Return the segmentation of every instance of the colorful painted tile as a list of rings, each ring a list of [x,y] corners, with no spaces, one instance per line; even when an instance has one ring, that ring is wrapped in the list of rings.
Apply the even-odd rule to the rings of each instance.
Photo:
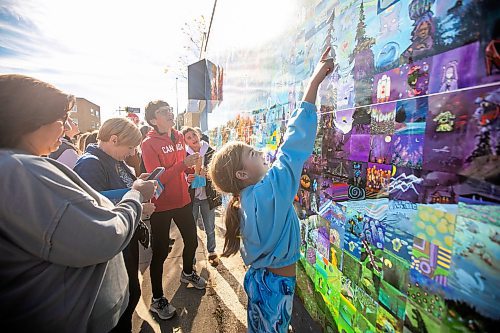
[[[500,214],[500,207],[497,203],[497,198],[500,198],[500,187],[490,181],[491,174],[496,173],[487,162],[485,168],[478,172],[474,172],[477,177],[481,172],[483,179],[473,178],[462,178],[457,190],[459,196],[458,200],[460,205],[476,206],[478,211],[490,211],[487,215],[490,218],[484,223],[491,223],[500,225],[500,220],[493,218]],[[500,162],[500,156],[494,157]],[[482,221],[482,218],[472,218]],[[497,166],[495,170],[500,170]]]
[[[427,277],[436,283],[443,286],[447,286],[448,282],[449,269],[451,264],[451,250],[436,245],[421,238],[415,237],[413,243],[411,269],[422,275]]]
[[[343,253],[344,255],[343,247],[340,247],[331,243],[330,248],[330,261],[332,265],[338,269],[342,269],[343,261]]]
[[[385,223],[381,221],[373,219],[365,215],[363,223],[363,230],[361,235],[361,239],[365,247],[369,247],[375,249],[384,249],[384,240],[386,228]]]
[[[367,173],[366,188],[366,197],[370,199],[381,198],[389,196],[389,185],[391,177],[393,167],[391,165],[371,163],[368,163]]]
[[[393,200],[400,200],[414,202],[418,202],[419,196],[422,191],[422,182],[423,184],[422,172],[419,170],[399,166],[399,167],[394,166],[392,170],[391,177],[389,185],[389,198]]]
[[[346,252],[345,254],[344,252],[343,258],[342,271],[343,275],[350,279],[354,284],[358,284],[359,280],[361,276],[361,265],[357,258]]]
[[[466,135],[462,143],[463,149],[463,164],[460,173],[469,177],[482,180],[489,180],[490,183],[497,173],[500,166],[500,158],[498,158],[500,151],[500,87],[495,86],[478,89],[473,89],[464,93],[463,99],[467,99],[468,102],[467,107],[470,111]]]
[[[361,236],[363,232],[364,215],[356,211],[348,209],[347,211],[344,238],[344,250],[359,259],[361,254],[361,249],[362,245]]]
[[[342,128],[336,127],[325,130],[322,139],[322,157],[328,160],[335,158],[340,159],[346,159],[349,157],[350,149],[350,144],[349,142],[351,134],[350,131],[352,124],[348,126],[347,125]],[[349,132],[344,132],[341,130],[346,130]]]
[[[345,225],[345,221],[346,217],[345,214],[347,210],[346,208],[334,202],[330,202],[326,207],[322,207],[320,214],[325,218],[330,221],[330,230],[329,234],[330,238],[330,261],[334,267],[341,268],[342,266],[342,250],[344,242]]]
[[[473,93],[469,92],[456,92],[452,93],[434,95],[429,97],[429,111],[426,122],[425,143],[424,150],[423,169],[428,170],[449,172],[451,170],[460,170],[466,157],[466,149],[467,145],[464,145],[469,121],[473,113],[475,108],[472,101],[474,100]]]
[[[349,160],[367,162],[369,157],[370,149],[370,134],[352,134],[350,138],[350,146],[349,150],[350,150]]]
[[[378,332],[403,332],[403,326],[404,322],[398,318],[393,315],[383,307],[379,305],[377,313],[377,320],[376,327]]]
[[[320,190],[320,206],[327,204],[332,201],[336,202],[348,200],[348,183],[347,162],[343,160],[335,160],[336,163],[329,164],[325,171],[323,175],[318,181],[318,186]],[[332,175],[332,171],[345,172],[345,176]]]
[[[391,227],[395,230],[400,230],[412,235],[414,234],[414,225],[417,212],[417,204],[413,202],[401,200],[389,200],[389,208],[388,210],[386,224]]]
[[[354,297],[354,301],[353,303],[357,310],[358,308],[358,320],[360,316],[366,318],[372,325],[376,325],[378,302],[372,298],[365,292],[361,288],[356,288]]]
[[[406,303],[407,300],[405,295],[388,283],[382,280],[380,287],[378,300],[383,307],[393,315],[399,319],[404,320]]]
[[[433,317],[426,311],[411,301],[408,301],[406,305],[406,311],[404,324],[406,332],[441,332],[442,325],[442,321],[438,321]]]
[[[453,247],[453,242],[455,231],[456,215],[443,209],[437,209],[430,205],[418,205],[417,213],[414,230],[416,236],[440,247],[443,247],[451,251]]]
[[[320,255],[328,261],[329,259],[330,261],[330,242],[329,231],[329,227],[323,226],[322,226],[318,228],[317,233],[318,233],[317,240],[317,250]]]
[[[428,111],[428,97],[421,97],[419,98],[415,98],[397,101],[396,105],[395,126],[395,135],[423,135],[425,132],[426,119]]]
[[[423,181],[421,185],[422,190],[419,197],[419,202],[427,204],[455,204],[458,202],[459,176],[455,174],[437,171],[430,172],[423,172],[422,175]]]
[[[341,284],[342,282],[340,297],[339,316],[339,320],[338,324],[345,329],[351,328],[349,329],[353,332],[352,327],[354,325],[357,313],[357,310],[353,304],[355,291],[356,289],[355,287],[347,277],[343,276],[341,278]]]
[[[368,161],[374,163],[386,164],[390,164],[392,157],[393,147],[392,140],[393,140],[391,135],[382,134],[378,135],[371,135],[370,142],[370,150],[369,157]]]
[[[500,284],[500,228],[497,226],[480,222],[460,216],[457,218],[452,260],[449,277],[449,284],[450,288],[447,291],[447,298],[468,303],[472,305],[481,315],[494,319],[500,318],[500,310],[498,306],[498,300],[500,297],[500,291],[498,287]]]
[[[475,308],[468,303],[447,299],[445,299],[447,310],[447,315],[446,320],[440,322],[446,327],[442,330],[446,330],[449,332],[496,332],[498,329],[498,321],[481,315]]]
[[[431,71],[433,74],[430,79],[430,86],[429,84],[430,93],[446,92],[473,86],[477,85],[478,81],[477,69],[479,54],[479,42],[475,42],[434,56],[433,58]]]
[[[346,134],[350,133],[353,127],[353,121],[354,121],[353,117],[355,110],[356,109],[340,109],[334,112],[333,123],[335,127],[334,128],[338,130],[341,134]]]
[[[500,227],[500,222],[497,217],[500,216],[500,205],[484,205],[470,204],[463,202],[459,202],[457,215],[462,217],[468,219],[487,224],[495,225]]]
[[[321,256],[317,256],[317,261],[315,266],[316,272],[314,283],[315,285],[315,290],[319,292],[322,296],[323,300],[333,316],[337,316],[340,302],[341,278],[341,272],[330,264],[329,262],[324,260]]]
[[[415,61],[410,64],[407,64],[400,67],[401,73],[405,80],[405,91],[402,97],[404,98],[422,96],[429,94],[429,87],[430,71],[432,64],[432,58],[428,58],[420,61]]]
[[[389,71],[374,75],[374,81],[372,91],[372,103],[383,103],[400,99],[402,99],[405,93],[405,79],[403,71],[399,66]]]
[[[408,288],[408,300],[412,302],[407,302],[407,306],[411,303],[416,307],[422,310],[430,317],[435,321],[440,322],[445,319],[446,313],[446,305],[444,301],[443,296],[437,292],[432,290],[432,288],[421,284],[420,282],[416,282],[410,281]],[[407,308],[406,312],[412,317],[412,311]]]
[[[352,116],[353,120],[353,125],[352,134],[371,134],[370,124],[371,126],[371,111],[369,106],[363,106],[355,109],[355,110]]]
[[[422,169],[423,161],[424,135],[394,135],[392,138],[393,147],[392,150],[392,156],[391,163],[396,166],[400,166],[415,169]]]
[[[399,257],[395,256],[393,253],[385,251],[383,261],[383,281],[389,284],[401,292],[406,294],[408,286],[409,280],[409,273],[410,265],[407,261],[403,260]]]
[[[412,254],[413,242],[414,236],[398,228],[395,228],[391,225],[386,225],[385,237],[384,248],[394,254],[397,258],[405,261],[409,264],[412,260],[411,258]]]
[[[356,323],[354,329],[355,333],[374,333],[376,332],[376,328],[367,318],[362,315],[358,313],[357,317],[356,318]]]
[[[371,105],[371,134],[376,134],[393,135],[395,128],[395,109],[396,103],[384,103],[384,104]]]
[[[375,64],[377,73],[391,69],[399,66],[401,54],[407,46],[411,43],[410,39],[413,23],[408,12],[409,0],[377,0],[377,15],[373,14],[373,19],[367,21],[367,30],[376,35],[376,43],[372,48],[375,55]]]
[[[335,226],[344,227],[346,219],[347,208],[333,201],[329,201],[320,207],[319,211],[319,215],[324,219],[330,222],[330,228],[333,228]]]

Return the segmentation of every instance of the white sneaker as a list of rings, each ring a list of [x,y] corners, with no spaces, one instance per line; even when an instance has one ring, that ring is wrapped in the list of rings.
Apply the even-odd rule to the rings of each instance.
[[[164,320],[171,319],[176,313],[176,308],[171,305],[167,299],[163,296],[160,299],[156,300],[152,300],[151,306],[150,307],[150,311],[155,312],[159,317],[160,318]]]
[[[206,288],[207,283],[205,279],[201,277],[193,270],[192,274],[190,275],[186,275],[182,270],[180,278],[180,282],[185,283],[189,283],[194,287],[201,290]]]

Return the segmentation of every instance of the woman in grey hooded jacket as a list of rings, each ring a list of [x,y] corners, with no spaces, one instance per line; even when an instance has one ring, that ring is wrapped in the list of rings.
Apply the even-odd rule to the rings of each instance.
[[[89,186],[73,171],[57,161],[44,157],[57,149],[67,125],[68,112],[72,109],[74,99],[51,85],[30,77],[19,75],[0,75],[0,158],[0,254],[0,327],[25,332],[107,332],[115,326],[128,303],[127,276],[121,251],[126,247],[133,235],[141,215],[141,203],[150,199],[155,186],[153,181],[136,180],[131,189],[116,206]]]

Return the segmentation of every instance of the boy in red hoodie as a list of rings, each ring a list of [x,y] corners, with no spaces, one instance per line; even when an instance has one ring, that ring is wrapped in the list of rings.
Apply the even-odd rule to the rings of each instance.
[[[183,269],[180,279],[182,283],[191,283],[196,289],[205,289],[206,281],[193,270],[193,261],[198,244],[196,227],[192,212],[191,201],[184,171],[198,163],[200,158],[199,154],[186,156],[184,137],[180,132],[174,129],[174,115],[169,104],[163,101],[152,101],[145,107],[145,117],[148,124],[154,128],[147,135],[142,144],[142,156],[147,172],[151,172],[157,167],[161,166],[165,168],[165,172],[159,177],[159,181],[163,184],[165,188],[157,200],[151,199],[157,208],[151,216],[151,230],[153,238],[152,247],[153,254],[150,266],[150,273],[153,296],[150,311],[157,313],[161,319],[171,319],[175,314],[175,309],[164,296],[162,286],[163,264],[168,255],[169,247],[169,231],[172,218],[179,229],[184,242],[183,257]]]

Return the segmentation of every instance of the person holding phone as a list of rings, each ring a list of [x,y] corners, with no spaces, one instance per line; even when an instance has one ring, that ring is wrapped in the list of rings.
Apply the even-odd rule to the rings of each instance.
[[[125,310],[129,299],[128,282],[122,251],[129,243],[139,222],[142,209],[141,203],[150,199],[154,191],[155,182],[138,179],[131,184],[131,188],[116,206],[81,179],[73,170],[53,159],[44,157],[57,150],[61,144],[65,129],[69,129],[68,117],[76,99],[47,83],[28,76],[8,74],[0,76],[0,115],[3,120],[0,124],[0,216],[0,323],[2,329],[14,328],[19,332],[108,332],[114,327]]]
[[[206,280],[198,275],[193,268],[193,261],[196,249],[198,245],[196,227],[192,212],[191,199],[188,190],[188,185],[185,175],[185,171],[199,163],[200,157],[198,153],[186,157],[185,143],[183,135],[174,128],[174,116],[170,105],[163,101],[152,101],[145,107],[145,119],[153,129],[148,133],[141,146],[145,168],[149,173],[159,166],[165,167],[165,172],[158,178],[165,188],[158,199],[152,199],[156,206],[155,212],[151,215],[152,247],[153,252],[150,267],[150,272],[153,296],[150,311],[157,313],[160,319],[171,319],[175,314],[175,309],[164,295],[162,286],[163,266],[169,251],[169,235],[172,218],[181,233],[184,245],[183,254],[183,267],[180,278],[181,283],[189,283],[198,289],[206,289]]]
[[[134,154],[142,139],[140,131],[130,120],[123,118],[112,118],[105,121],[100,128],[97,135],[98,143],[89,145],[84,154],[78,159],[74,168],[75,172],[93,188],[100,192],[112,190],[130,188],[136,179],[135,173],[124,161],[126,157]],[[129,303],[119,322],[112,332],[132,332],[132,316],[139,301],[141,293],[138,275],[139,265],[139,243],[149,246],[149,236],[148,227],[141,221],[129,244],[123,251],[123,255],[129,281]],[[143,220],[153,213],[155,207],[153,203],[143,203]],[[154,175],[143,174],[139,178],[153,181]]]
[[[156,169],[151,172],[147,178],[147,180],[154,180],[158,179],[161,174],[165,171],[165,168],[163,167],[157,167]]]

